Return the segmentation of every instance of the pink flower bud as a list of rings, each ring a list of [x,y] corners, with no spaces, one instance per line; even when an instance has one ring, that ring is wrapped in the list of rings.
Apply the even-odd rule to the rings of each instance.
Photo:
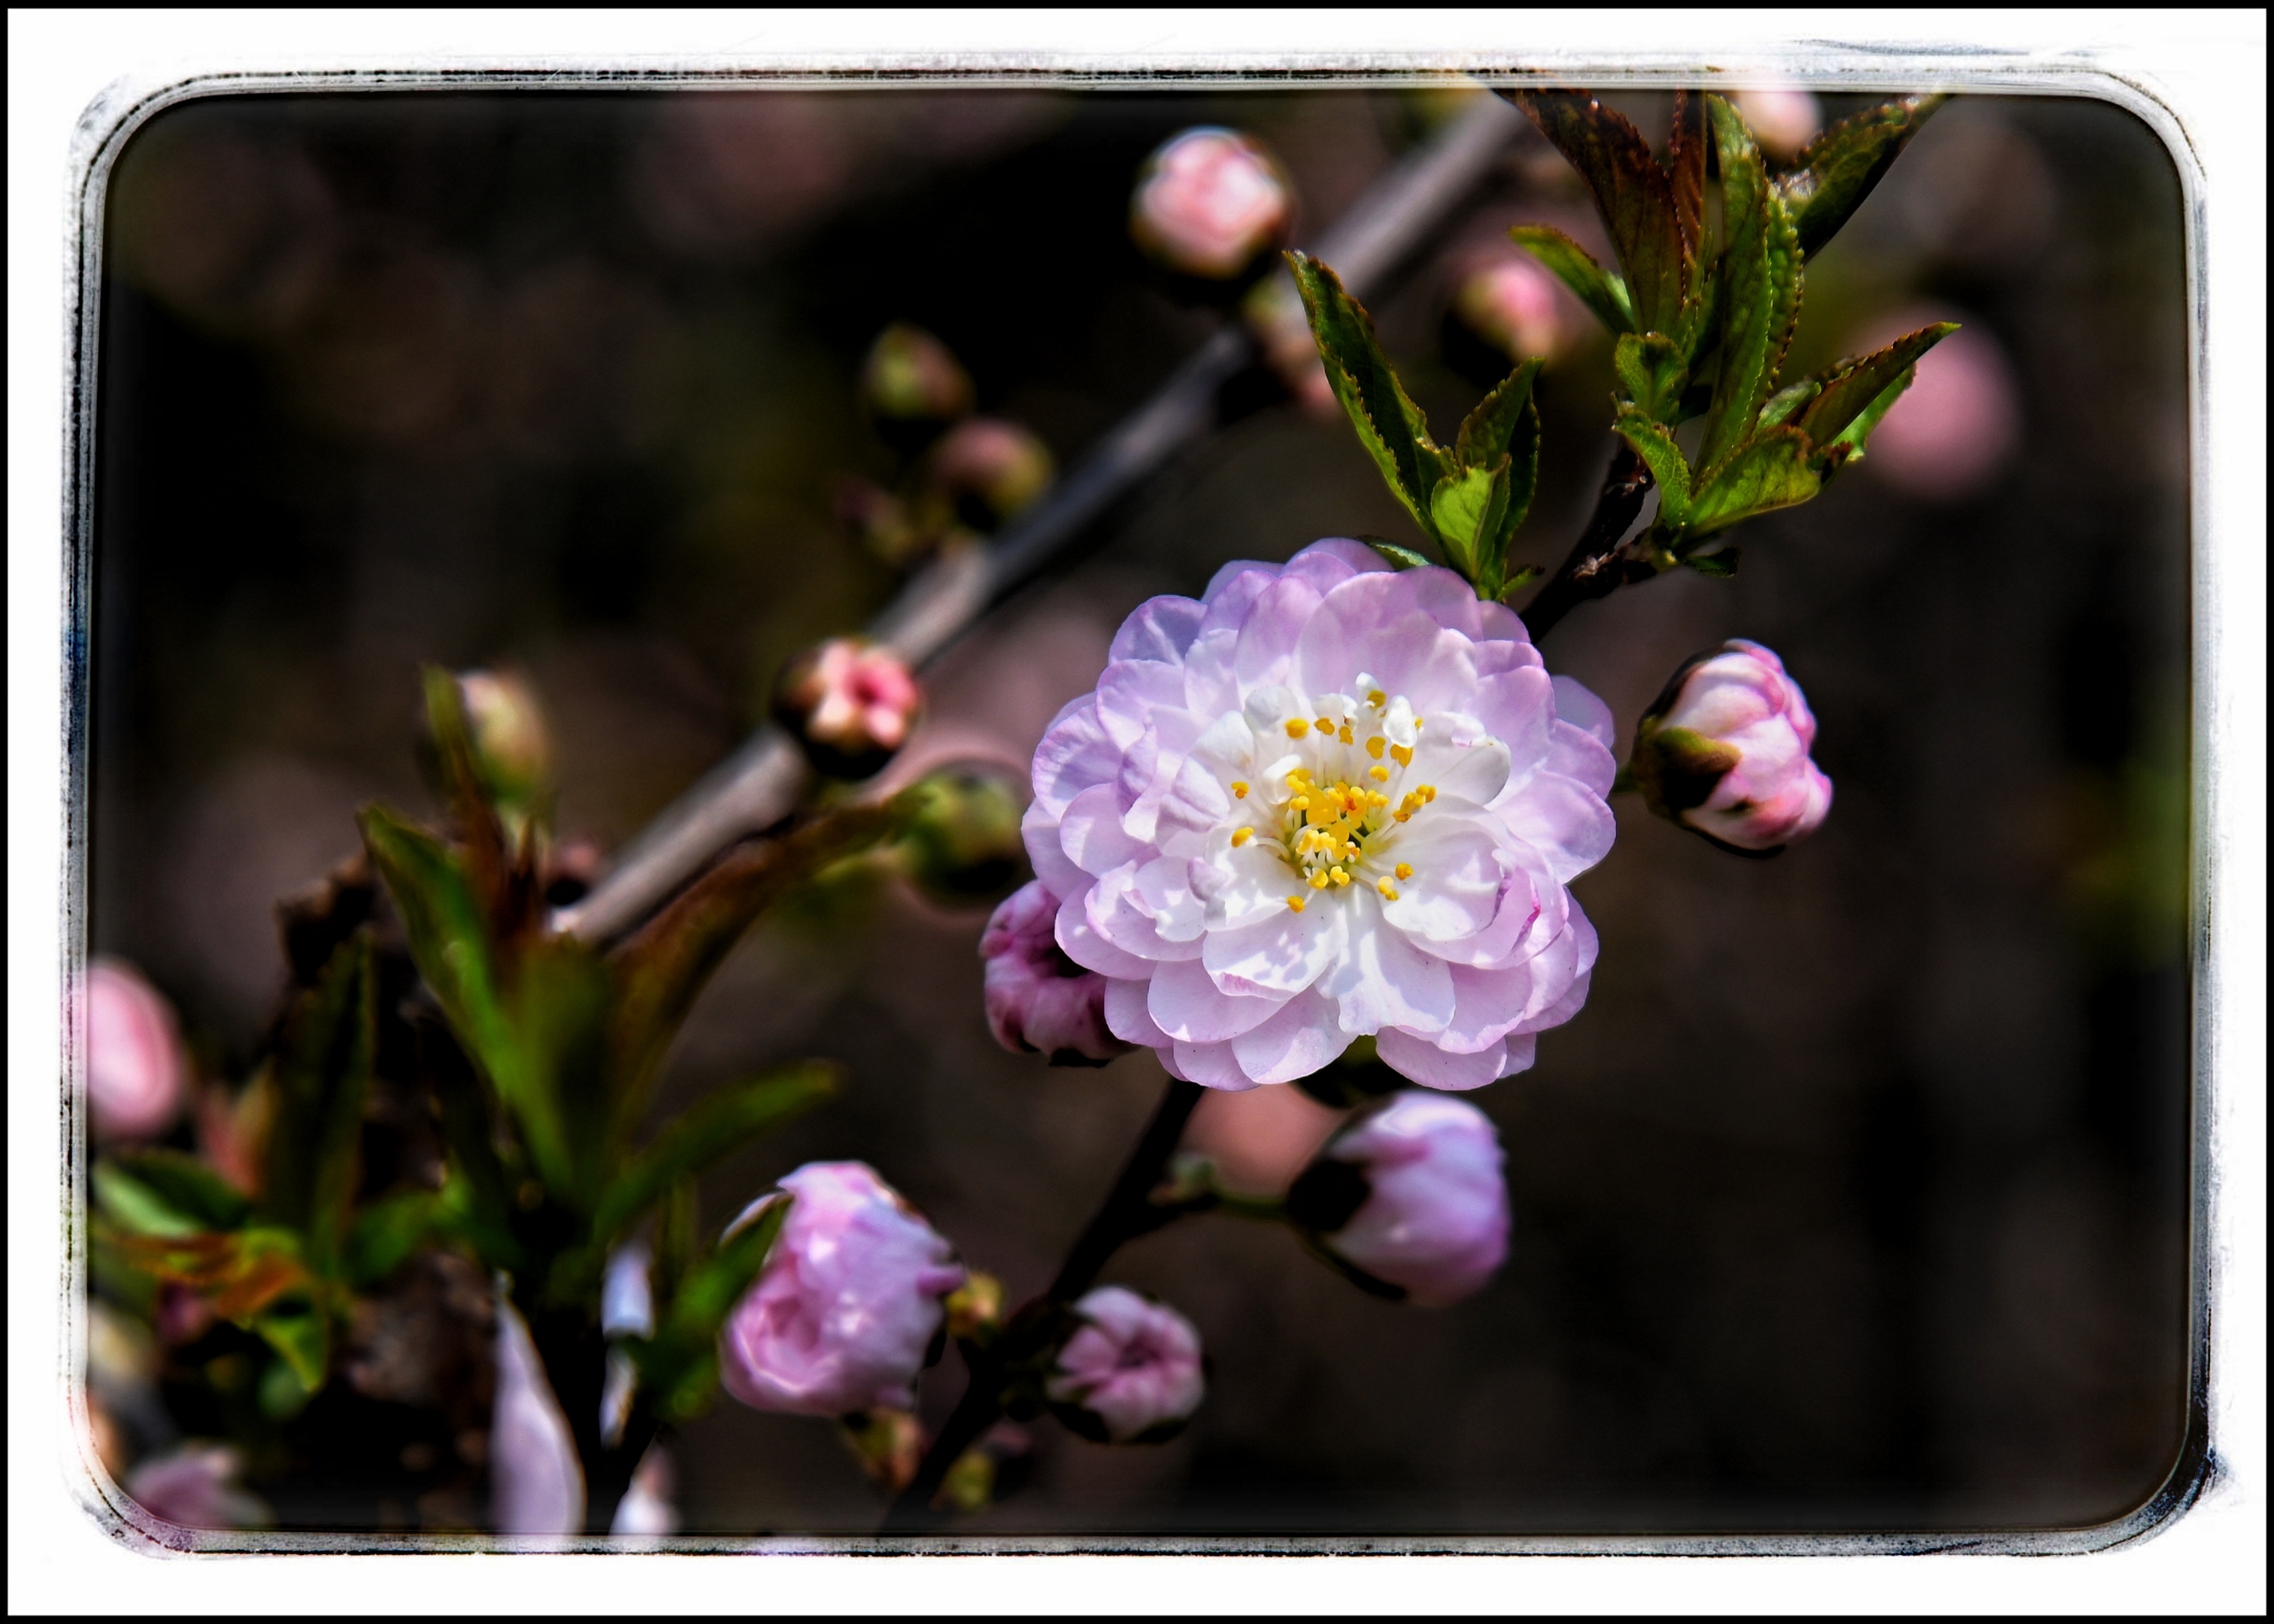
[[[932,450],[926,469],[926,480],[935,496],[951,504],[975,504],[980,511],[964,515],[974,523],[998,523],[1021,511],[1047,488],[1054,477],[1054,461],[1047,447],[1029,430],[1004,419],[981,417],[960,423]]]
[[[899,321],[886,327],[873,342],[862,369],[862,395],[871,412],[882,418],[948,420],[971,410],[975,387],[969,375],[947,347],[933,335],[911,324]]]
[[[1833,784],[1809,757],[1816,725],[1801,692],[1772,650],[1736,638],[1683,665],[1640,722],[1631,767],[1632,777],[1653,811],[1739,852],[1770,853],[1815,831],[1832,803]]]
[[[110,1140],[142,1139],[160,1135],[174,1123],[185,1101],[188,1072],[173,1012],[164,997],[132,966],[122,960],[100,957],[90,963],[83,985],[86,1026],[87,1097],[95,1136]]]
[[[1186,131],[1162,146],[1148,159],[1133,198],[1130,230],[1141,247],[1168,267],[1186,274],[1218,280],[1234,278],[1284,235],[1291,216],[1291,192],[1284,174],[1266,149],[1253,138],[1230,129],[1205,126]]]
[[[1732,101],[1763,152],[1780,163],[1788,163],[1800,155],[1821,129],[1821,113],[1817,99],[1808,89],[1793,84],[1737,91]]]
[[[129,1496],[153,1515],[180,1527],[211,1530],[239,1530],[267,1526],[272,1520],[267,1505],[237,1484],[243,1461],[235,1447],[213,1442],[190,1441],[141,1462],[124,1485]]]
[[[543,713],[527,680],[516,673],[474,670],[459,674],[458,682],[477,768],[492,796],[508,803],[525,801],[541,790],[551,771],[551,744]]]
[[[779,1182],[795,1199],[759,1279],[734,1308],[719,1336],[721,1379],[728,1393],[754,1410],[840,1417],[875,1407],[911,1408],[914,1382],[945,1320],[941,1297],[961,1285],[966,1274],[948,1242],[866,1164],[848,1162],[808,1163]]]
[[[1988,491],[2017,450],[2022,435],[2021,391],[2005,350],[1981,322],[1971,318],[1918,360],[1913,382],[1869,435],[1863,463],[1874,477],[1917,500],[1942,504],[1964,500]],[[1901,319],[1918,316],[1910,330],[1943,317],[1941,311],[1922,316],[1914,311]]]
[[[1361,1116],[1335,1139],[1289,1192],[1288,1214],[1314,1233],[1321,1245],[1374,1281],[1397,1289],[1414,1304],[1436,1307],[1457,1303],[1480,1289],[1506,1257],[1510,1217],[1500,1142],[1490,1119],[1466,1101],[1434,1092],[1402,1091]]]
[[[1045,1385],[1045,1394],[1073,1428],[1104,1442],[1161,1441],[1177,1432],[1197,1409],[1206,1392],[1200,1335],[1190,1321],[1173,1309],[1118,1285],[1093,1289],[1072,1310],[1081,1324],[1060,1349]]]
[[[1532,258],[1496,255],[1462,277],[1452,301],[1457,316],[1480,336],[1517,361],[1535,357],[1552,361],[1565,347],[1569,335],[1556,282],[1553,275]]]
[[[1107,979],[1074,963],[1058,945],[1053,930],[1061,902],[1037,879],[1017,891],[997,909],[982,937],[985,1006],[990,1026],[998,1042],[1013,1052],[1043,1052],[1054,1065],[1102,1065],[1134,1046],[1117,1039],[1106,1027],[1103,1009]]]
[[[921,693],[906,663],[892,650],[856,637],[832,638],[793,661],[784,671],[775,707],[779,719],[802,741],[817,766],[837,777],[865,777],[880,768],[907,738],[921,706]]]

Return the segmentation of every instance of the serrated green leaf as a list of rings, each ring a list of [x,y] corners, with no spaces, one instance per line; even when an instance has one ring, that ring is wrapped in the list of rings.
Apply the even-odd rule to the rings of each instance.
[[[296,1000],[288,1016],[275,1071],[276,1113],[269,1135],[260,1206],[271,1220],[306,1236],[310,1265],[322,1276],[335,1274],[358,1178],[362,1120],[375,1048],[375,982],[369,932],[360,929],[333,951],[311,988]]]
[[[1542,568],[1533,565],[1523,565],[1508,573],[1500,595],[1502,601],[1505,601],[1509,594],[1540,578],[1546,572]]]
[[[1718,149],[1726,241],[1721,279],[1721,363],[1698,453],[1701,468],[1720,461],[1748,437],[1773,378],[1770,369],[1778,316],[1766,169],[1753,138],[1730,104],[1720,96],[1707,96],[1707,109]]]
[[[1933,346],[1956,329],[1958,324],[1942,321],[1917,330],[1865,357],[1843,362],[1822,379],[1820,390],[1794,423],[1821,447],[1834,443],[1857,417],[1876,403]]]
[[[1769,427],[1786,422],[1819,394],[1822,387],[1817,380],[1806,380],[1778,390],[1763,406],[1759,418],[1759,427]]]
[[[1795,169],[1777,182],[1779,191],[1794,224],[1802,253],[1813,256],[1828,242],[1871,193],[1925,120],[1948,98],[1940,94],[1915,96],[1867,109],[1828,129],[1803,153]]]
[[[1538,357],[1523,361],[1481,401],[1462,423],[1454,445],[1454,461],[1460,470],[1491,469],[1504,453],[1518,454],[1518,436],[1524,429],[1526,411],[1532,404],[1532,390],[1542,363]]]
[[[1401,571],[1412,568],[1432,567],[1433,560],[1416,550],[1382,538],[1368,536],[1359,538]]]
[[[1510,236],[1555,274],[1615,335],[1637,331],[1637,322],[1629,290],[1621,276],[1602,267],[1585,250],[1560,230],[1542,224],[1512,227]]]
[[[382,807],[373,806],[359,814],[358,823],[368,851],[403,919],[412,959],[469,1054],[486,1069],[511,1046],[512,1039],[504,1017],[483,911],[454,853],[444,842]]]
[[[1659,523],[1677,530],[1687,522],[1690,505],[1691,470],[1667,428],[1632,410],[1621,411],[1613,426],[1644,461],[1660,492]]]
[[[1505,555],[1513,536],[1526,518],[1536,491],[1541,431],[1534,389],[1542,362],[1535,357],[1520,364],[1467,416],[1456,439],[1455,461],[1465,469],[1493,469],[1506,462],[1506,490],[1479,530],[1474,546],[1478,571],[1470,578],[1485,598],[1496,597],[1503,585]]]
[[[1770,429],[1701,475],[1689,510],[1688,523],[1692,536],[1703,536],[1756,515],[1806,501],[1818,493],[1821,482],[1811,462],[1815,451],[1807,436],[1790,425]]]
[[[1588,94],[1560,91],[1514,91],[1508,94],[1532,116],[1541,130],[1574,165],[1593,192],[1611,237],[1630,297],[1637,329],[1667,331],[1673,327],[1685,292],[1685,254],[1672,180],[1632,124]]]
[[[1661,334],[1622,335],[1615,350],[1614,365],[1624,401],[1654,421],[1667,424],[1675,420],[1688,378],[1687,365],[1676,343]]]
[[[842,1069],[826,1063],[811,1062],[719,1088],[670,1122],[609,1185],[596,1212],[593,1226],[594,1244],[604,1252],[646,1210],[666,1195],[674,1180],[697,1173],[757,1136],[776,1129],[828,1099],[839,1087]]]
[[[1425,417],[1408,396],[1376,338],[1368,312],[1345,291],[1333,270],[1308,255],[1291,251],[1287,257],[1329,381],[1352,423],[1395,494],[1429,538],[1438,540],[1428,516],[1430,494],[1439,479],[1452,471],[1442,451],[1431,440]]]
[[[1768,352],[1766,370],[1757,392],[1761,403],[1775,390],[1797,327],[1804,285],[1803,260],[1789,214],[1773,186],[1764,192],[1771,300]]]
[[[1431,515],[1452,567],[1473,583],[1481,583],[1491,532],[1495,532],[1507,505],[1510,458],[1503,453],[1494,468],[1463,470],[1439,481],[1431,496]]]
[[[129,1176],[144,1201],[154,1201],[172,1217],[174,1234],[203,1231],[223,1232],[241,1228],[252,1215],[252,1202],[204,1161],[187,1153],[171,1148],[152,1148],[121,1152],[96,1168],[97,1181],[106,1178],[105,1165]],[[143,1230],[147,1233],[162,1233],[167,1230]]]
[[[1668,158],[1668,163],[1676,223],[1682,233],[1687,259],[1693,269],[1704,257],[1705,216],[1704,205],[1708,138],[1702,95],[1679,88],[1675,91]],[[1697,290],[1693,275],[1689,292],[1694,297]]]
[[[1829,444],[1818,448],[1816,463],[1826,478],[1847,463],[1863,460],[1869,435],[1912,382],[1916,375],[1914,369],[1902,372],[1863,412],[1858,414]]]

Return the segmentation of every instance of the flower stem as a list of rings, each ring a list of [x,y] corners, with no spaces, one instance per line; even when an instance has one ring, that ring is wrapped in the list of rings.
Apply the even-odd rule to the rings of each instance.
[[[1605,597],[1622,585],[1655,575],[1655,567],[1642,560],[1625,557],[1621,540],[1640,510],[1651,485],[1651,477],[1638,455],[1623,439],[1607,472],[1593,515],[1562,566],[1519,613],[1535,643],[1579,603]]]
[[[918,1532],[940,1520],[931,1505],[950,1468],[1003,1414],[1005,1378],[1013,1365],[1041,1351],[1037,1340],[1052,1335],[1058,1317],[1045,1310],[1071,1304],[1088,1290],[1113,1254],[1127,1241],[1161,1227],[1164,1218],[1150,1199],[1203,1092],[1198,1085],[1173,1079],[1103,1204],[1074,1242],[1049,1289],[1013,1316],[1003,1336],[969,1359],[969,1381],[962,1399],[928,1451],[915,1475],[888,1512],[882,1532]],[[1169,1208],[1169,1218],[1180,1214],[1182,1208]]]

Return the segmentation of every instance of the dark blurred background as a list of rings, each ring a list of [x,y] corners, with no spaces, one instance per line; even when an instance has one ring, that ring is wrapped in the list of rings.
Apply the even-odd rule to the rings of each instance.
[[[1110,1271],[1193,1316],[1214,1358],[1213,1393],[1193,1429],[1164,1448],[1108,1450],[1042,1430],[1034,1483],[975,1530],[1473,1531],[2023,1528],[2101,1522],[2146,1500],[2176,1462],[2184,1426],[2189,1078],[2186,929],[2188,475],[2181,193],[2157,139],[2127,112],[2083,99],[1963,97],[1936,117],[1809,278],[1796,365],[1811,368],[1946,312],[1968,323],[1863,462],[1812,506],[1749,525],[1736,582],[1677,574],[1572,614],[1546,651],[1608,700],[1625,730],[1682,657],[1733,635],[1771,643],[1807,690],[1839,799],[1823,832],[1773,863],[1738,861],[1620,801],[1618,847],[1576,887],[1604,942],[1590,1001],[1527,1073],[1476,1095],[1504,1133],[1516,1222],[1510,1263],[1484,1295],[1452,1311],[1404,1310],[1359,1295],[1273,1230],[1204,1219],[1138,1243]],[[138,133],[116,169],[105,246],[94,656],[93,950],[133,959],[176,1000],[207,1071],[241,1074],[282,986],[272,905],[352,850],[361,801],[433,808],[414,764],[418,663],[515,664],[531,675],[556,734],[562,833],[621,844],[753,725],[782,657],[879,607],[894,578],[832,519],[833,482],[893,466],[858,407],[860,357],[888,320],[924,324],[972,370],[982,410],[1028,425],[1066,462],[1158,382],[1219,319],[1146,268],[1126,235],[1128,188],[1147,152],[1187,124],[1237,124],[1279,153],[1313,236],[1461,96],[1390,86],[1302,93],[954,90],[262,96],[185,104]],[[998,1051],[980,1016],[979,912],[947,914],[878,882],[766,927],[731,960],[687,1032],[663,1103],[783,1056],[839,1056],[854,1074],[839,1101],[719,1170],[705,1194],[719,1218],[803,1159],[869,1159],[1018,1298],[1041,1286],[1122,1156],[1161,1084],[1148,1054],[1072,1072]],[[1119,617],[1155,591],[1196,592],[1221,561],[1406,525],[1350,432],[1261,384],[1235,422],[1126,503],[1080,557],[998,612],[931,673],[935,740],[1021,756],[1058,705],[1091,684]],[[1446,432],[1475,395],[1473,343],[1446,315],[1457,281],[1524,219],[1601,237],[1569,169],[1530,132],[1374,310],[1391,352]],[[677,1446],[681,1513],[693,1531],[868,1530],[880,1501],[828,1426],[721,1406]],[[1608,348],[1570,301],[1545,380],[1543,492],[1517,553],[1551,566],[1570,545],[1608,455]],[[1314,1132],[1290,1090],[1204,1124],[1228,1142]],[[1613,98],[1656,137],[1667,97]]]

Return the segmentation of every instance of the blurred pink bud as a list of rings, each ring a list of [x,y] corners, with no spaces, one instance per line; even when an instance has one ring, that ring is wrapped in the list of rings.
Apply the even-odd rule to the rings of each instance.
[[[1143,250],[1171,269],[1190,275],[1224,281],[1240,274],[1263,251],[1277,243],[1291,222],[1291,192],[1282,169],[1257,140],[1234,130],[1205,125],[1184,132],[1159,147],[1148,161],[1132,200],[1131,233]]]
[[[1133,1047],[1112,1036],[1103,1019],[1106,978],[1075,964],[1057,944],[1053,928],[1061,902],[1037,879],[1017,891],[997,909],[981,939],[980,952],[985,963],[984,997],[989,1025],[998,1041],[1013,1052],[1044,1052],[1053,1065],[1102,1065]]]
[[[503,802],[526,801],[543,788],[551,769],[551,744],[543,713],[527,680],[516,673],[476,670],[460,673],[458,682],[477,768],[491,794]]]
[[[1631,767],[1633,778],[1653,811],[1737,851],[1768,853],[1813,833],[1832,805],[1833,784],[1809,756],[1817,727],[1803,695],[1772,650],[1747,640],[1735,639],[1684,664],[1640,722]]]
[[[803,742],[817,765],[836,777],[864,777],[879,769],[908,737],[921,706],[921,692],[906,663],[894,651],[857,637],[831,639],[792,661],[783,673],[776,705],[777,718]]]
[[[1044,1389],[1075,1429],[1111,1442],[1157,1442],[1175,1433],[1197,1409],[1205,1393],[1201,1338],[1193,1324],[1175,1310],[1121,1286],[1095,1288],[1074,1304],[1073,1312],[1082,1323],[1059,1350]]]
[[[912,1408],[914,1382],[945,1318],[941,1298],[961,1284],[966,1275],[949,1243],[867,1165],[852,1162],[808,1163],[779,1182],[795,1199],[758,1280],[732,1311],[719,1339],[722,1384],[740,1402],[764,1411],[840,1417],[875,1407]],[[748,1207],[738,1223],[756,1216],[766,1202]]]
[[[134,967],[122,960],[101,957],[91,961],[83,984],[86,1025],[87,1096],[95,1137],[113,1140],[148,1139],[161,1134],[175,1122],[186,1100],[188,1070],[170,1004]]]
[[[124,1485],[128,1494],[152,1515],[181,1527],[210,1530],[237,1530],[266,1527],[272,1520],[267,1505],[237,1485],[243,1462],[237,1449],[223,1444],[192,1440],[141,1462]]]
[[[1289,1192],[1288,1214],[1313,1232],[1324,1247],[1375,1281],[1400,1289],[1408,1301],[1425,1306],[1451,1305],[1476,1293],[1499,1267],[1506,1255],[1510,1220],[1498,1135],[1488,1117],[1465,1100],[1419,1090],[1400,1092],[1359,1118],[1335,1139]]]
[[[1517,360],[1536,357],[1550,361],[1562,351],[1569,337],[1554,275],[1531,258],[1496,257],[1468,273],[1457,285],[1453,302],[1456,315],[1481,338]]]
[[[566,1535],[582,1530],[587,1492],[571,1431],[555,1396],[523,1320],[501,1292],[497,1300],[496,1387],[488,1454],[491,1485],[491,1522],[495,1533],[524,1535]]]
[[[872,412],[885,418],[945,420],[959,417],[971,410],[975,390],[971,377],[946,346],[930,332],[906,322],[894,322],[877,335],[869,352],[862,371],[862,396]]]
[[[986,511],[974,519],[1007,520],[1028,506],[1049,486],[1054,476],[1054,461],[1047,447],[1030,431],[1005,420],[983,417],[967,420],[950,430],[933,450],[927,466],[927,479],[934,491],[952,502],[965,498],[975,499]]]
[[[1821,113],[1817,99],[1810,91],[1796,85],[1739,90],[1733,98],[1736,108],[1765,154],[1780,162],[1788,162],[1798,156],[1816,137],[1821,127]]]
[[[1894,403],[1867,440],[1864,463],[1875,477],[1917,499],[1937,502],[1959,501],[1984,492],[2010,459],[2021,441],[2021,395],[2011,364],[1998,341],[1977,321],[1969,320],[1919,359],[1912,385]],[[1934,313],[1912,320],[1910,313],[1906,332],[1941,318]]]

